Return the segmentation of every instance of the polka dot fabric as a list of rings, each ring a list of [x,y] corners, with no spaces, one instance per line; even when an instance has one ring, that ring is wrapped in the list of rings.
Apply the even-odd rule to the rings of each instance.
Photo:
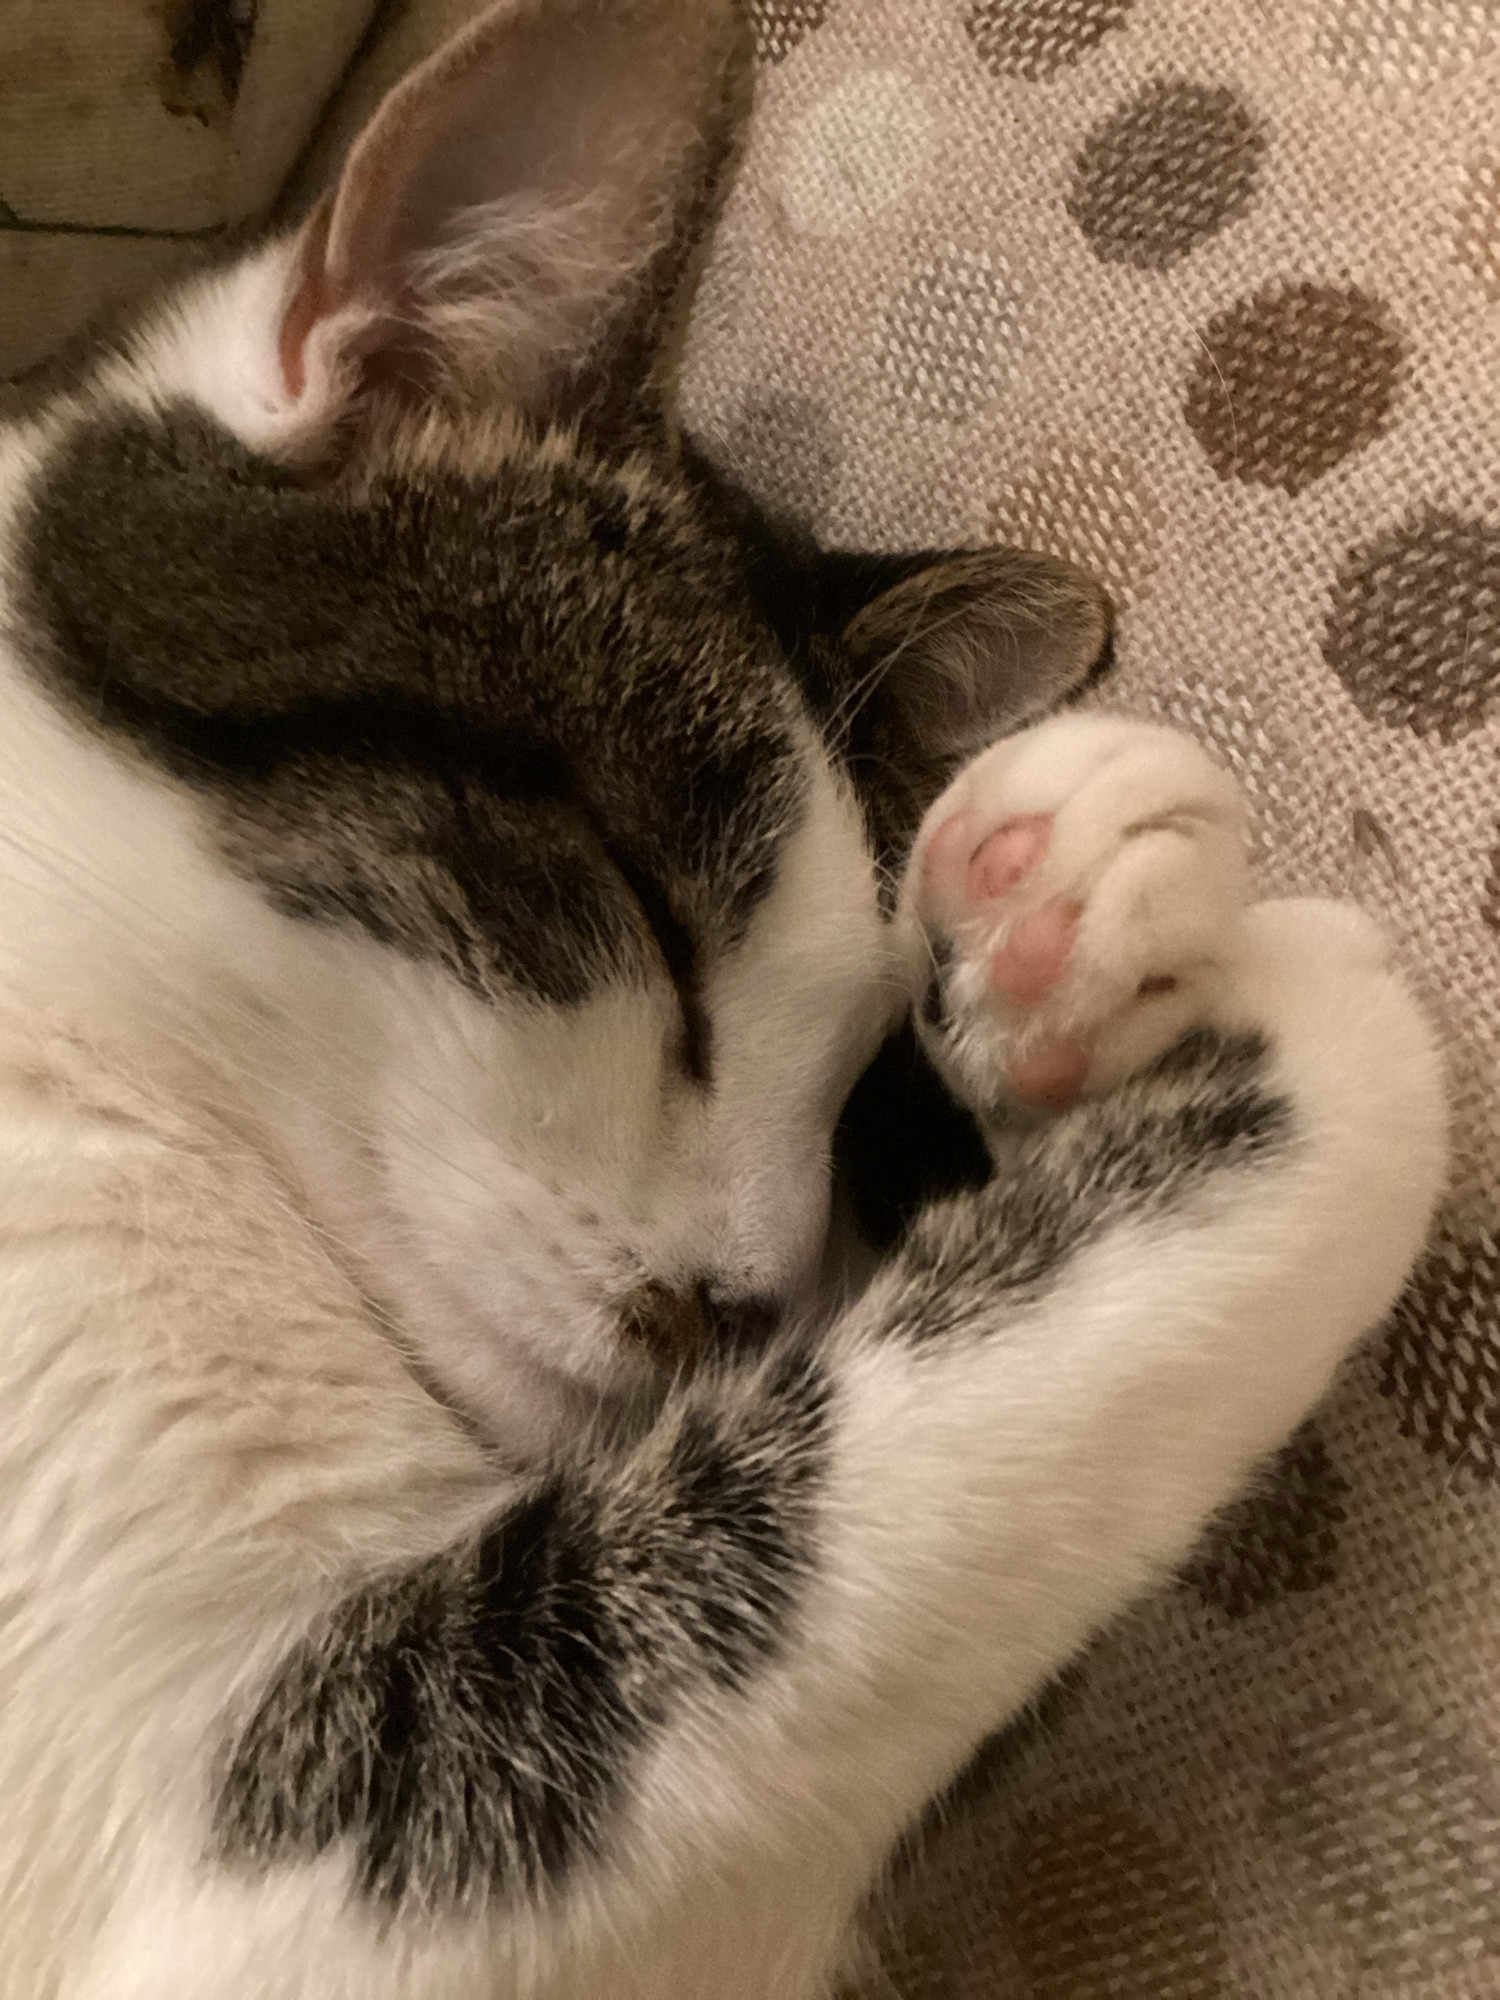
[[[1500,698],[1500,525],[1426,506],[1350,552],[1337,574],[1322,642],[1323,655],[1364,715],[1393,729],[1436,734],[1447,740],[1480,726]]]
[[[1389,418],[1403,348],[1380,302],[1355,289],[1302,283],[1275,286],[1216,315],[1204,329],[1185,398],[1184,415],[1209,462],[1221,476],[1275,486],[1295,495],[1380,434]]]
[[[1119,608],[1118,665],[1099,702],[1189,728],[1239,772],[1250,797],[1253,859],[1267,893],[1351,894],[1384,919],[1447,1038],[1457,1157],[1449,1206],[1405,1297],[1322,1410],[1212,1529],[1174,1584],[1101,1639],[1035,1718],[1001,1736],[920,1837],[880,1916],[882,1967],[861,2000],[1470,2000],[1500,1990],[1500,1254],[1500,140],[1500,12],[1475,0],[1151,0],[830,0],[792,46],[762,63],[758,113],[714,262],[733,277],[735,311],[700,315],[685,378],[693,419],[750,482],[841,544],[1014,541],[1071,556],[1105,580]]]
[[[1318,1425],[1311,1420],[1264,1471],[1251,1492],[1234,1504],[1212,1528],[1183,1572],[1184,1581],[1228,1618],[1241,1618],[1293,1591],[1312,1591],[1336,1580],[1339,1572],[1339,1532],[1347,1518],[1342,1502],[1349,1489],[1331,1457]]]
[[[1466,264],[1491,300],[1500,301],[1500,156],[1475,158],[1467,169],[1465,193],[1456,245],[1459,258]]]
[[[776,63],[783,60],[808,32],[821,25],[827,10],[827,0],[751,0],[750,13],[757,58],[763,62]]]
[[[1232,89],[1179,80],[1154,80],[1091,129],[1074,157],[1067,209],[1100,260],[1127,263],[1143,269],[1168,269],[1251,205],[1266,141],[1255,116]]]
[[[1008,276],[1003,258],[984,245],[962,246],[947,243],[918,256],[899,288],[891,309],[884,315],[880,335],[885,376],[895,393],[913,410],[938,418],[961,420],[992,397],[1008,366],[1013,348]]]
[[[1049,77],[1061,67],[1078,62],[1108,31],[1124,22],[1132,0],[975,0],[964,20],[980,60],[996,75],[1014,75],[1033,80]]]

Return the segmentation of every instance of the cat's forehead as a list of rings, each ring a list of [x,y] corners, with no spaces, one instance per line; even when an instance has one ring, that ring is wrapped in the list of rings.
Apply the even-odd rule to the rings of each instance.
[[[38,669],[73,709],[207,796],[219,808],[228,855],[295,915],[356,920],[403,949],[440,955],[473,984],[494,972],[554,1001],[582,996],[604,962],[624,966],[659,947],[663,922],[692,954],[733,944],[774,875],[778,849],[798,817],[810,737],[793,680],[739,580],[735,549],[702,519],[685,484],[643,458],[603,461],[560,432],[535,438],[494,424],[467,440],[430,423],[363,457],[358,480],[310,478],[251,452],[199,410],[99,410],[66,426],[34,482],[19,537],[22,619]]]

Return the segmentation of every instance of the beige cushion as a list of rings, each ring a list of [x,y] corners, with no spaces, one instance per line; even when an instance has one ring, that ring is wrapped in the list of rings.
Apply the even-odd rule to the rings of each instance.
[[[118,5],[118,0],[8,0],[0,10],[0,377],[22,373],[104,308],[185,267],[201,250],[269,211],[374,13],[375,0],[229,0],[181,6]]]

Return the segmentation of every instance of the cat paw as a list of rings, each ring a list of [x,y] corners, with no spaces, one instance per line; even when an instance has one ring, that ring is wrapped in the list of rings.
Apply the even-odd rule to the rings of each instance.
[[[1105,715],[1061,715],[993,746],[969,763],[923,819],[905,881],[902,900],[927,940],[932,970],[918,1025],[931,1054],[964,1099],[977,1109],[1004,1099],[1050,1110],[1104,1091],[1163,1051],[1216,1006],[1240,933],[1247,887],[1241,794],[1234,780],[1189,739],[1169,729]]]

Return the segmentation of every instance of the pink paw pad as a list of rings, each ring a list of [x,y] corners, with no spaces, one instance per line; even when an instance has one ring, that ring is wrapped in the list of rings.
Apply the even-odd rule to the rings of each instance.
[[[975,819],[969,812],[958,811],[935,831],[923,862],[927,893],[952,916],[1003,900],[1022,883],[1045,856],[1051,837],[1051,814],[1021,816],[990,833],[974,847]],[[1083,904],[1069,898],[1055,898],[1020,917],[989,961],[989,979],[996,993],[1018,1010],[1031,1010],[1042,1003],[1062,979],[1075,944]],[[1042,1108],[1061,1109],[1074,1102],[1087,1077],[1091,1060],[1088,1050],[1073,1038],[1043,1033],[1031,1040],[1010,1068],[1009,1085],[1018,1098]]]
[[[1010,1067],[1008,1079],[1011,1090],[1021,1100],[1049,1109],[1062,1110],[1075,1101],[1087,1077],[1090,1066],[1090,1054],[1081,1044],[1067,1037],[1043,1037],[1031,1045]]]
[[[1020,919],[990,962],[990,980],[999,993],[1017,1007],[1031,1008],[1043,1001],[1061,979],[1073,949],[1083,905],[1060,897],[1047,903]]]
[[[968,899],[978,902],[1002,898],[1021,882],[1045,855],[1051,832],[1051,815],[1031,815],[1011,822],[990,835],[970,857],[967,874]]]
[[[1031,1008],[1043,1002],[1064,974],[1075,940],[1083,906],[1071,900],[1055,899],[1023,917],[990,962],[990,982],[1014,1007]],[[1010,1066],[1008,1079],[1011,1090],[1020,1099],[1048,1109],[1063,1110],[1076,1099],[1089,1073],[1091,1058],[1085,1046],[1070,1037],[1044,1033],[1029,1043]]]

